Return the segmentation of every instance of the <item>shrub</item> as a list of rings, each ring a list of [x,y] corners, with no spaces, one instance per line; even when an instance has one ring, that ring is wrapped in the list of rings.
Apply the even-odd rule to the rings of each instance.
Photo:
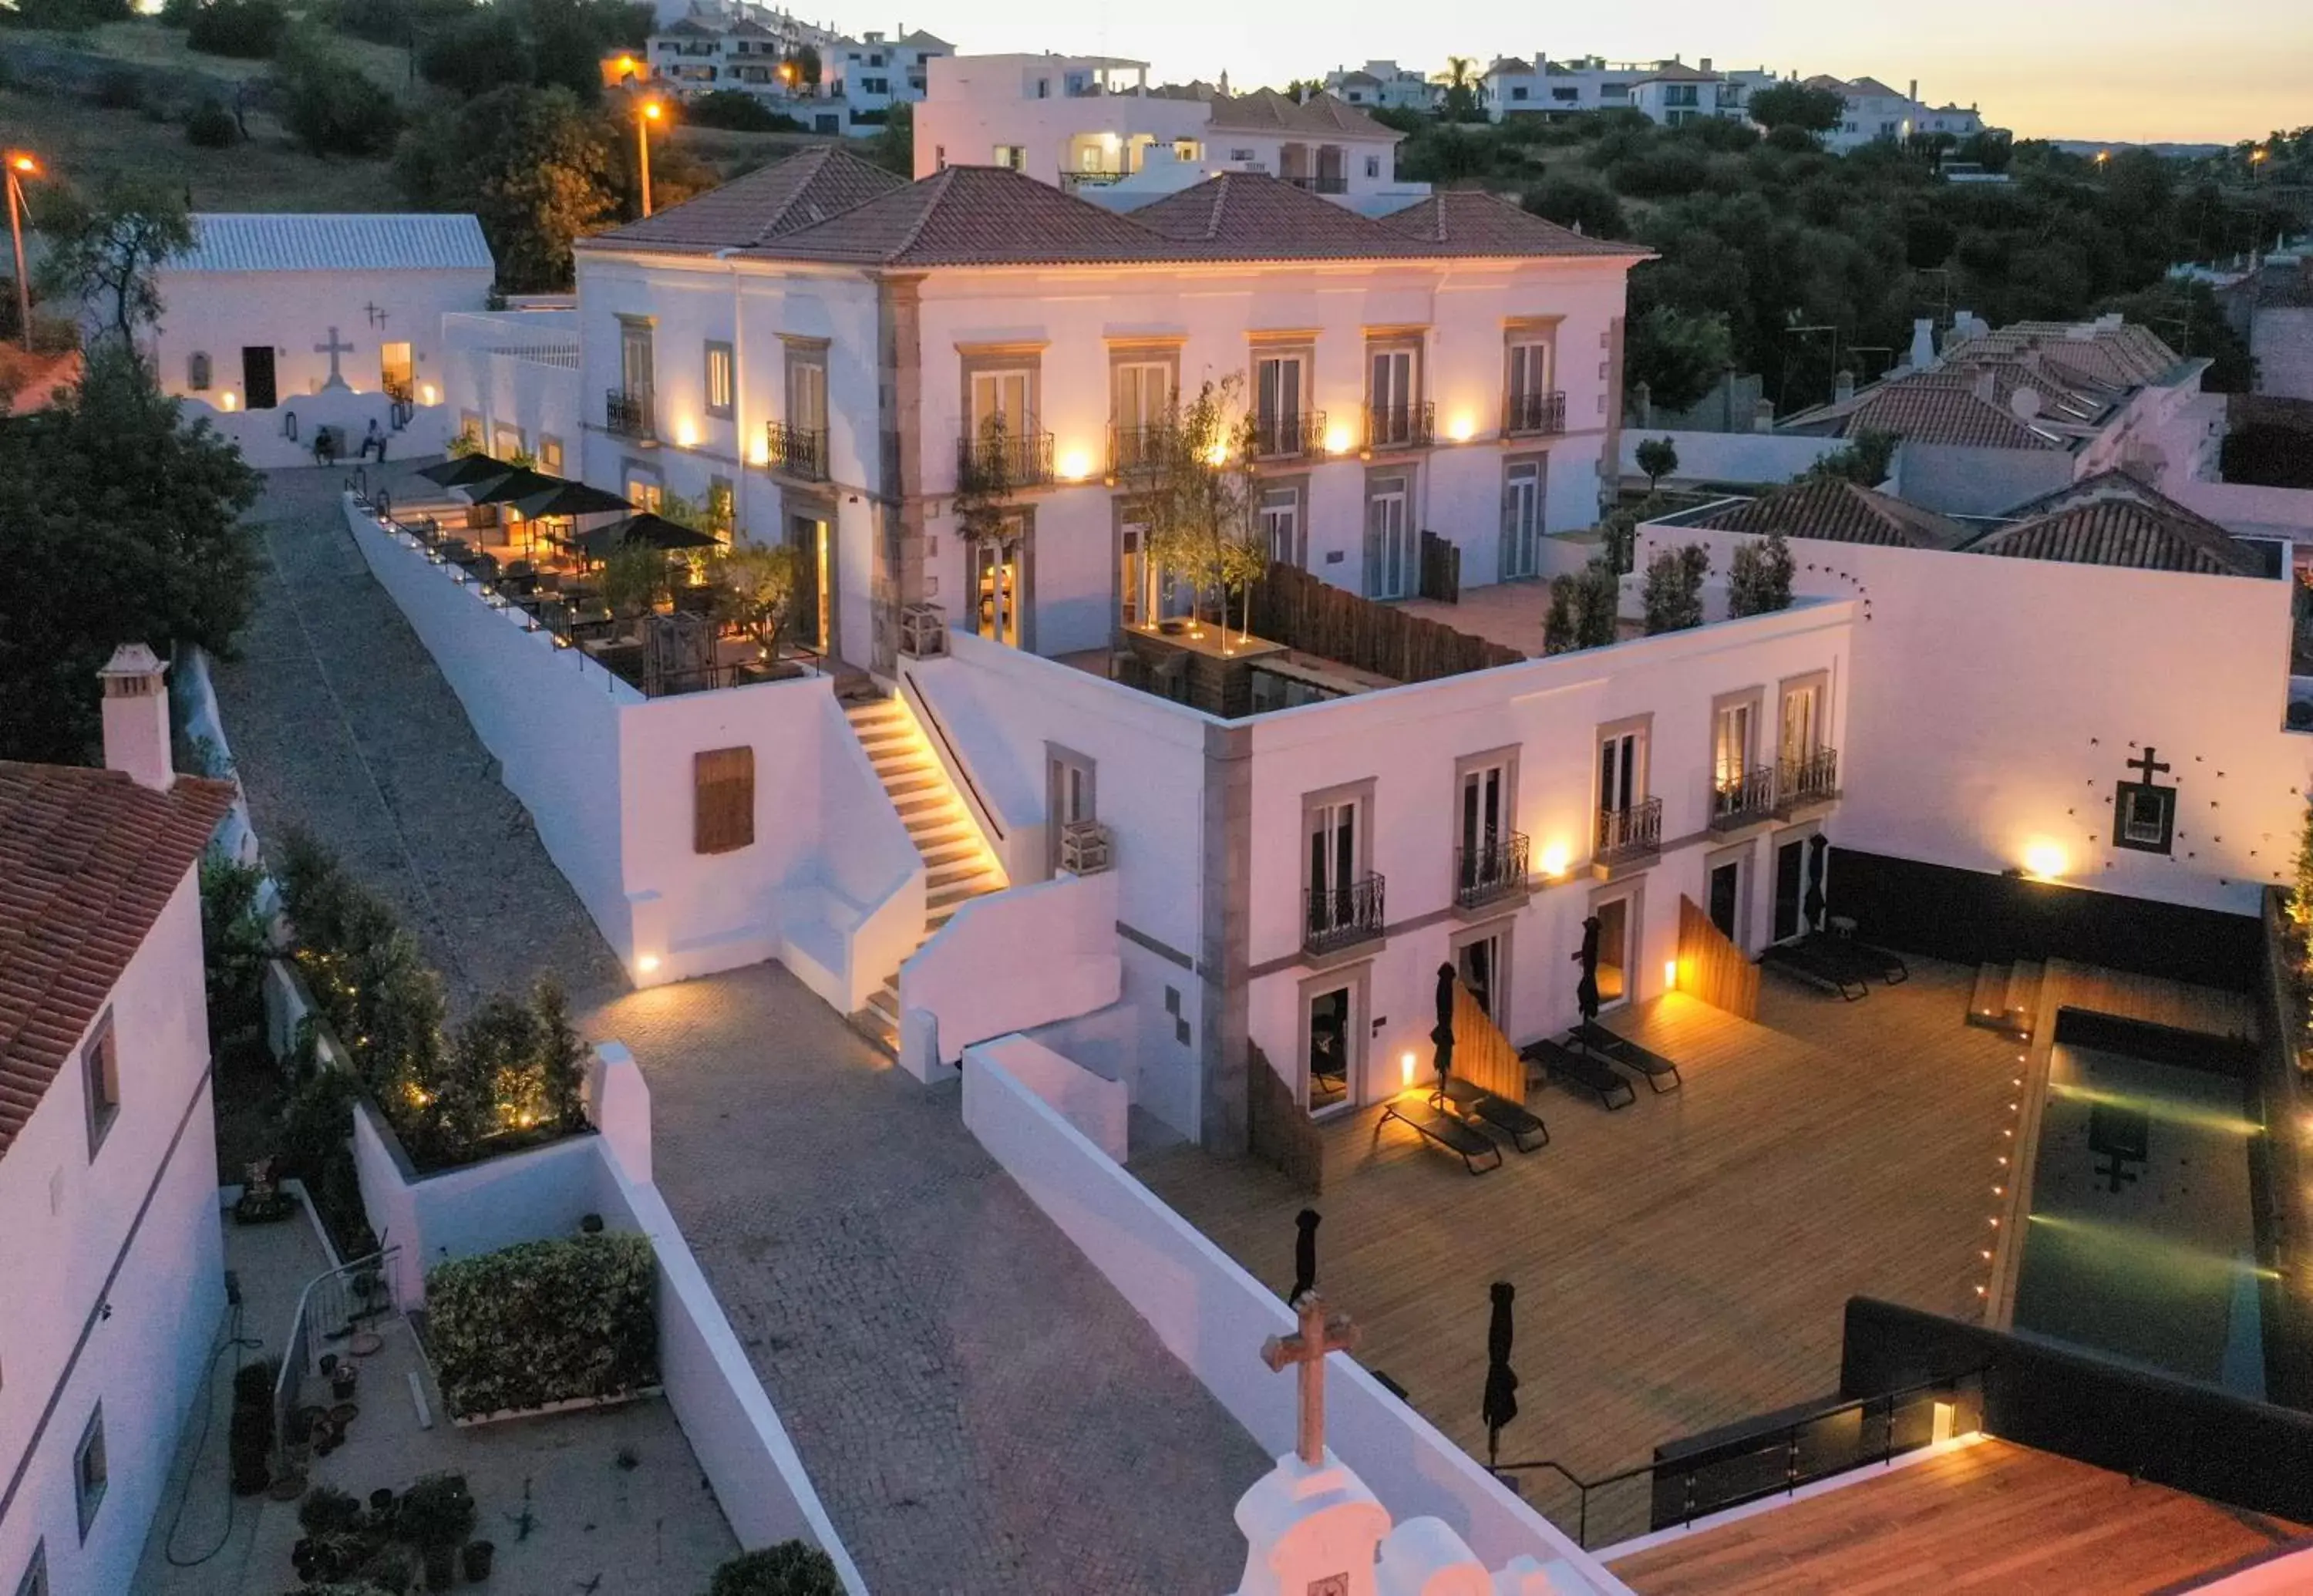
[[[280,73],[283,90],[282,119],[295,142],[312,154],[369,157],[383,156],[390,151],[404,120],[400,107],[383,88],[356,68],[320,53],[300,52]]]
[[[712,1577],[707,1596],[839,1596],[841,1590],[832,1562],[825,1553],[799,1540],[792,1540],[739,1555],[719,1566]]]
[[[427,1276],[429,1339],[447,1408],[457,1417],[534,1408],[566,1400],[620,1395],[658,1381],[655,1311],[655,1256],[646,1237],[601,1234],[529,1243],[441,1265]]]
[[[1521,203],[1525,210],[1565,226],[1577,227],[1589,236],[1606,238],[1624,237],[1625,221],[1619,199],[1604,184],[1579,176],[1552,174],[1524,194]]]
[[[1731,556],[1729,572],[1729,615],[1746,616],[1783,610],[1791,603],[1793,562],[1785,540],[1780,532],[1770,533],[1763,541],[1746,540]]]
[[[1698,544],[1660,550],[1649,563],[1644,579],[1642,596],[1647,634],[1651,635],[1699,626],[1703,620],[1702,587],[1710,568],[1709,552]]]
[[[288,29],[288,14],[279,0],[207,0],[194,9],[187,22],[187,48],[198,52],[237,58],[267,59],[274,56]]]
[[[298,1523],[307,1535],[316,1537],[354,1530],[361,1522],[363,1511],[360,1502],[347,1491],[324,1484],[313,1486],[298,1505]]]
[[[757,98],[739,90],[715,90],[688,101],[683,109],[683,119],[690,125],[739,131],[805,131],[804,125],[795,118],[771,110]]]
[[[402,1497],[396,1520],[398,1532],[422,1550],[457,1548],[472,1534],[477,1516],[476,1506],[462,1476],[440,1473],[420,1477]]]
[[[234,1495],[251,1495],[265,1489],[269,1481],[269,1468],[274,1440],[274,1386],[279,1367],[273,1360],[262,1360],[242,1366],[235,1373],[228,1437],[231,1485]]]
[[[1552,578],[1545,622],[1544,652],[1551,655],[1612,644],[1616,639],[1620,592],[1618,576],[1611,551],[1604,551],[1588,561],[1581,573]]]
[[[108,109],[130,110],[139,109],[144,104],[145,90],[143,76],[133,69],[119,67],[106,70],[98,78],[94,85],[93,97],[97,104]]]
[[[188,114],[184,122],[187,142],[198,147],[211,148],[228,147],[237,141],[239,135],[238,124],[229,110],[213,97],[200,101]]]

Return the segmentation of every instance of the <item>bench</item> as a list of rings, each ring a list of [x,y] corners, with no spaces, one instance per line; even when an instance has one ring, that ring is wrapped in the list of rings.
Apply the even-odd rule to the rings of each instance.
[[[1530,1065],[1540,1065],[1549,1080],[1568,1080],[1595,1094],[1604,1108],[1612,1111],[1635,1103],[1635,1091],[1631,1085],[1603,1059],[1568,1048],[1546,1039],[1531,1043],[1520,1049],[1520,1057]]]
[[[1571,1035],[1571,1039],[1590,1052],[1645,1075],[1653,1091],[1659,1093],[1683,1087],[1683,1080],[1675,1064],[1631,1040],[1592,1021],[1583,1021]],[[1667,1087],[1661,1083],[1666,1077],[1671,1084]]]
[[[1430,1100],[1432,1108],[1453,1111],[1466,1119],[1473,1117],[1510,1140],[1514,1148],[1524,1155],[1549,1143],[1549,1135],[1544,1122],[1520,1103],[1479,1087],[1462,1077],[1449,1074]],[[1533,1146],[1527,1146],[1526,1137],[1539,1137]]]
[[[1436,1111],[1421,1118],[1409,1113],[1394,1102],[1385,1107],[1382,1121],[1395,1119],[1404,1124],[1427,1141],[1459,1156],[1469,1174],[1479,1175],[1499,1167],[1502,1160],[1499,1147],[1492,1140],[1458,1118]]]

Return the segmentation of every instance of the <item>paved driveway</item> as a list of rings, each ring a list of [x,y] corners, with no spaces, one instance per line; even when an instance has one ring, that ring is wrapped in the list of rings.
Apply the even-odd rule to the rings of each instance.
[[[653,1089],[657,1180],[774,1401],[846,1543],[877,1592],[1162,1596],[1230,1589],[1243,1567],[1232,1509],[1269,1460],[962,1127],[954,1088],[925,1092],[778,966],[633,993],[472,735],[457,701],[364,565],[338,516],[339,472],[274,472],[261,514],[271,517],[265,594],[241,660],[216,672],[222,710],[262,836],[304,824],[399,904],[456,992],[466,997],[553,970],[578,999],[585,1034],[628,1043]]]

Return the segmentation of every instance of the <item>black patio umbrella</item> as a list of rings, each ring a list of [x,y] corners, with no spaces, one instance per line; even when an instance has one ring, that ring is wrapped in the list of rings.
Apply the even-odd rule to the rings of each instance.
[[[639,544],[668,551],[716,546],[720,542],[712,535],[673,522],[652,512],[646,511],[591,529],[574,540],[574,546],[589,558],[601,559],[625,544]]]
[[[616,494],[580,481],[562,481],[554,486],[512,502],[524,517],[570,516],[632,509],[629,501]]]
[[[1456,970],[1452,963],[1441,963],[1438,970],[1436,992],[1436,1023],[1430,1036],[1435,1049],[1433,1067],[1438,1079],[1438,1089],[1442,1093],[1451,1069],[1456,1039],[1453,1024],[1455,1004]]]
[[[1513,1301],[1516,1289],[1508,1282],[1494,1282],[1490,1288],[1491,1307],[1488,1336],[1488,1362],[1482,1404],[1482,1417],[1488,1429],[1490,1470],[1497,1462],[1499,1433],[1518,1414],[1516,1392],[1520,1380],[1509,1363],[1513,1340]]]
[[[442,487],[461,487],[477,483],[515,469],[485,454],[472,454],[462,456],[453,456],[420,470],[418,474]]]
[[[1295,1255],[1295,1275],[1293,1286],[1288,1296],[1288,1303],[1297,1303],[1303,1296],[1315,1289],[1316,1270],[1315,1233],[1322,1218],[1315,1210],[1305,1208],[1296,1215],[1297,1235]]]
[[[1825,930],[1829,906],[1825,888],[1828,847],[1827,838],[1819,833],[1808,840],[1813,856],[1809,886],[1802,901],[1803,913],[1813,930],[1819,933]]]
[[[566,484],[565,480],[527,468],[500,465],[500,474],[494,481],[462,484],[461,489],[468,493],[470,502],[477,506],[507,504],[520,507],[519,501],[536,497]]]
[[[1579,1010],[1585,1023],[1595,1020],[1600,1007],[1597,976],[1602,922],[1595,913],[1583,921],[1583,939],[1579,950],[1572,957],[1580,967],[1577,995]]]

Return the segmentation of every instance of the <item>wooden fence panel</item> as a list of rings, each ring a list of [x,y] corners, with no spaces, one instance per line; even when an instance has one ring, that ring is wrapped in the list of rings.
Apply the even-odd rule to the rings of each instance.
[[[1273,563],[1254,593],[1254,633],[1270,640],[1401,682],[1430,680],[1519,662],[1526,657],[1518,651],[1353,594],[1296,568]]]
[[[1517,1102],[1524,1102],[1527,1089],[1527,1068],[1515,1048],[1483,1010],[1469,989],[1457,980],[1454,992],[1454,1028],[1456,1043],[1452,1066],[1455,1072],[1479,1088]]]
[[[1760,981],[1760,969],[1711,922],[1707,913],[1691,899],[1681,895],[1677,942],[1678,990],[1747,1021],[1756,1018]]]
[[[1273,1069],[1258,1045],[1249,1045],[1248,1141],[1252,1155],[1258,1160],[1280,1170],[1299,1189],[1313,1196],[1322,1193],[1324,1158],[1322,1136],[1318,1126],[1297,1101],[1294,1088]]]

